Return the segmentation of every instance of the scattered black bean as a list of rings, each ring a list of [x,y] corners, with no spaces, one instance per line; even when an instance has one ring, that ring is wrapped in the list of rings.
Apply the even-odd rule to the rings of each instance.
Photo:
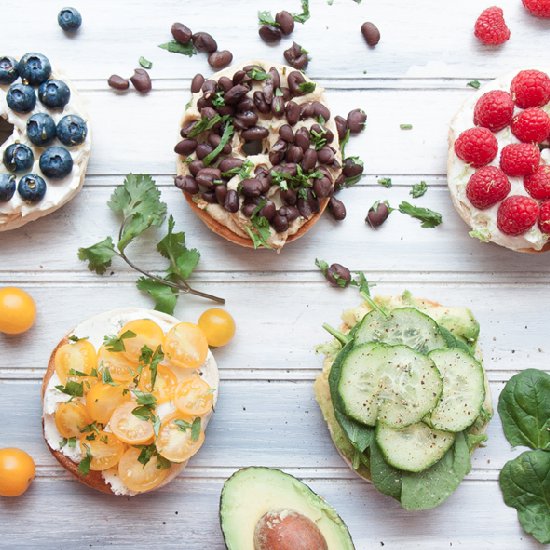
[[[223,51],[218,51],[211,53],[208,57],[208,62],[212,68],[217,69],[221,69],[228,66],[232,62],[233,58],[233,54],[227,50],[221,50]]]
[[[342,172],[336,179],[335,182],[335,190],[339,190],[345,186],[346,178]]]
[[[242,207],[241,206],[241,211],[245,216],[250,217],[253,215],[254,211],[256,208],[258,203],[257,202],[258,199],[245,199],[245,200]]]
[[[210,106],[206,106],[208,107],[204,107],[200,108],[200,113],[202,118],[206,118],[209,119],[213,118],[217,115],[217,111],[212,107]]]
[[[254,111],[250,110],[238,114],[235,119],[238,120],[245,129],[253,126],[257,123],[258,119],[257,115]]]
[[[230,105],[234,104],[238,104],[241,100],[248,92],[248,87],[240,84],[234,86],[229,90],[225,93],[224,97],[225,103]]]
[[[333,263],[327,270],[325,277],[328,282],[333,286],[337,287],[344,288],[348,286],[351,280],[351,274],[349,269],[339,264]]]
[[[263,186],[262,182],[256,178],[249,178],[241,181],[241,188],[242,194],[246,197],[251,198],[255,198],[260,196],[262,192]]]
[[[220,185],[216,185],[214,190],[217,202],[222,205],[224,205],[226,197],[228,191],[226,185],[218,184]]]
[[[379,42],[380,38],[380,32],[378,28],[371,22],[366,22],[361,25],[361,32],[365,40],[369,46],[373,47]]]
[[[321,103],[317,101],[316,101],[312,103],[313,107],[314,116],[317,117],[321,117],[326,121],[330,120],[331,115],[330,111],[326,106]]]
[[[281,200],[284,204],[289,206],[293,206],[296,204],[297,198],[297,194],[295,190],[291,189],[287,189],[285,190],[281,190],[280,192],[280,196]]]
[[[283,35],[288,36],[293,32],[294,28],[294,19],[291,13],[287,11],[281,11],[276,14],[275,20],[279,25],[280,30]]]
[[[312,148],[308,148],[305,152],[301,164],[302,168],[306,173],[314,170],[318,160],[318,156],[316,150]]]
[[[254,108],[254,104],[253,100],[249,97],[244,97],[237,105],[237,111],[239,112],[252,111]]]
[[[281,37],[281,31],[278,27],[271,25],[262,25],[259,29],[259,35],[265,42],[269,43],[276,42],[280,41]]]
[[[331,195],[333,191],[333,185],[331,180],[328,177],[324,176],[323,177],[315,179],[313,186],[313,189],[317,198],[325,198]]]
[[[234,85],[232,79],[229,78],[225,76],[223,76],[219,78],[218,83],[218,87],[222,89],[225,93],[229,91]]]
[[[313,103],[305,103],[301,105],[300,112],[300,119],[303,120],[310,118],[312,118],[315,116],[315,112]]]
[[[294,142],[299,148],[300,146],[305,153],[309,149],[310,143],[310,135],[308,129],[303,127],[296,131],[294,138]]]
[[[198,144],[195,139],[188,138],[181,141],[175,146],[174,150],[177,154],[187,156],[193,153],[196,149]]]
[[[287,162],[300,163],[304,157],[304,153],[301,147],[293,145],[291,145],[288,149],[285,157]]]
[[[272,103],[274,96],[274,90],[273,86],[271,82],[267,82],[263,87],[262,92],[263,92],[266,103],[270,105]]]
[[[174,183],[175,181],[175,186],[187,193],[193,195],[199,192],[199,187],[194,177],[190,175],[182,176],[180,175],[175,178]]]
[[[260,113],[266,114],[270,112],[270,107],[266,101],[265,97],[263,93],[264,92],[256,91],[253,94],[253,101],[256,108]]]
[[[221,171],[217,168],[202,168],[198,173],[195,178],[198,185],[209,188],[210,189],[214,187],[214,180],[221,180]]]
[[[201,193],[201,198],[207,202],[212,203],[216,203],[217,201],[214,191],[207,191]]]
[[[293,126],[297,123],[300,117],[300,105],[292,101],[288,101],[286,104],[285,109],[286,118],[289,124]]]
[[[338,134],[339,139],[342,140],[344,139],[348,129],[348,125],[347,120],[343,117],[336,115],[334,119],[336,126]]]
[[[196,49],[200,52],[212,53],[217,50],[217,43],[209,33],[203,32],[199,32],[192,35],[193,43]]]
[[[280,76],[279,72],[275,67],[271,67],[268,72],[268,79],[272,84],[274,89],[280,88]]]
[[[233,116],[235,112],[235,110],[234,106],[228,105],[222,105],[224,106],[215,107],[216,111],[222,116],[226,115]]]
[[[348,113],[347,122],[350,134],[359,134],[363,130],[365,122],[367,117],[363,110],[358,108],[353,110]]]
[[[266,203],[259,212],[259,216],[264,216],[267,220],[271,222],[276,214],[277,211],[275,203],[270,200],[267,200]]]
[[[281,163],[285,155],[287,148],[287,143],[283,140],[278,140],[271,148],[268,155],[270,161],[273,166],[275,166]]]
[[[289,162],[283,165],[279,168],[279,171],[283,172],[291,176],[295,176],[297,173],[297,165],[294,163]]]
[[[254,126],[246,130],[241,133],[241,137],[247,141],[262,140],[268,137],[269,131],[265,128],[258,126]]]
[[[228,189],[225,196],[224,205],[225,210],[231,213],[236,213],[239,209],[239,196],[236,190],[232,189]]]
[[[323,146],[317,153],[318,161],[322,164],[332,164],[334,160],[335,156],[335,152],[332,148],[328,146]]]
[[[254,140],[252,141],[247,141],[242,145],[242,149],[245,154],[249,156],[257,155],[262,153],[263,149],[263,144],[261,140]]]
[[[298,197],[297,203],[297,207],[301,215],[306,218],[310,218],[314,214],[320,213],[320,204],[318,199],[314,195],[311,189],[307,189],[307,198]]]
[[[171,27],[171,33],[174,39],[178,42],[182,44],[188,43],[191,39],[193,35],[191,30],[185,25],[180,23],[174,23]]]
[[[217,83],[215,80],[209,79],[203,82],[201,89],[202,92],[206,94],[207,93],[213,93],[215,92],[217,87]]]
[[[328,204],[329,210],[335,220],[338,221],[344,220],[347,214],[346,208],[343,202],[339,200],[332,196]]]
[[[130,84],[129,80],[123,78],[117,75],[112,75],[108,80],[108,85],[112,88],[121,91],[126,90],[129,88]]]
[[[293,71],[289,73],[287,80],[288,86],[290,90],[293,95],[304,95],[299,89],[299,85],[305,82],[306,80],[302,73],[298,71]]]
[[[289,220],[278,212],[273,216],[271,223],[274,229],[279,233],[287,231],[289,227]]]
[[[194,76],[194,77],[191,83],[191,91],[192,93],[196,93],[200,92],[205,80],[203,75],[199,73]]]
[[[284,101],[282,97],[280,96],[275,96],[272,101],[271,104],[271,110],[274,116],[278,118],[282,117],[284,115],[285,109]]]
[[[148,73],[143,68],[138,68],[134,70],[134,75],[130,79],[130,80],[137,91],[144,94],[150,92],[152,88],[152,83]]]
[[[244,161],[242,159],[234,158],[226,158],[221,161],[218,167],[222,173],[227,172],[235,168],[237,168],[241,167]]]
[[[286,217],[289,223],[290,223],[300,216],[300,214],[297,208],[293,206],[281,206],[279,210],[279,214],[282,216]]]
[[[366,218],[365,222],[373,228],[376,228],[380,226],[385,222],[389,215],[389,208],[385,202],[377,202],[370,208]]]
[[[280,90],[282,94],[283,100],[286,102],[290,100],[292,96],[292,95],[289,88],[287,87],[281,87]]]
[[[197,108],[200,110],[206,107],[213,107],[212,104],[213,94],[209,93],[206,93],[199,98],[197,102]]]
[[[244,70],[239,70],[234,73],[232,80],[234,85],[240,84],[244,82],[249,81],[250,79]]]
[[[344,160],[344,164],[343,167],[342,172],[345,177],[355,177],[363,173],[364,168],[362,163],[358,162],[351,157]]]
[[[294,133],[291,126],[287,124],[285,124],[281,126],[279,130],[279,134],[282,140],[286,141],[288,143],[293,143],[294,141]]]
[[[201,143],[201,144],[197,146],[196,153],[197,159],[202,160],[212,152],[213,148],[212,146],[207,143]]]
[[[284,57],[288,64],[295,68],[299,70],[303,70],[307,67],[308,63],[308,56],[306,51],[300,45],[293,41],[293,45],[288,49],[283,52]]]
[[[189,163],[188,167],[191,174],[196,177],[200,171],[204,168],[204,163],[200,160],[197,159]]]

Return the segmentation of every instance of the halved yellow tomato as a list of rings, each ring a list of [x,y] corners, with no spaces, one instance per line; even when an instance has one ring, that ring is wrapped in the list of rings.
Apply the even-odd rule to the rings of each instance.
[[[106,349],[105,346],[101,346],[98,351],[97,358],[98,371],[100,374],[103,369],[107,368],[113,380],[117,382],[126,383],[131,381],[136,374],[137,369],[132,362],[128,360],[122,352],[113,352]]]
[[[136,320],[126,323],[118,333],[119,337],[129,330],[136,336],[124,339],[125,351],[122,352],[127,359],[135,363],[138,363],[143,347],[146,346],[153,351],[163,344],[164,333],[158,324],[151,320],[147,319]]]
[[[181,413],[193,416],[202,416],[210,412],[213,407],[213,391],[209,384],[202,379],[199,375],[193,374],[179,383],[175,390],[174,399],[174,403],[176,407]]]
[[[86,408],[81,402],[70,401],[68,402],[60,403],[55,412],[55,423],[58,430],[63,438],[81,437],[81,430],[93,422]]]
[[[91,456],[90,469],[98,471],[105,470],[116,466],[125,450],[126,446],[113,434],[105,431],[100,431],[85,435],[80,438],[79,444],[82,454],[85,455],[89,452]],[[87,437],[92,437],[93,434],[93,439],[87,439]]]
[[[194,441],[192,427],[194,418],[180,413],[175,413],[162,422],[156,442],[157,450],[159,454],[171,461],[177,463],[184,462],[197,453],[204,442],[205,436],[204,432],[201,428]]]
[[[169,362],[178,367],[186,369],[194,369],[199,367],[205,362],[208,352],[208,342],[205,335],[198,325],[186,322],[181,322],[174,326],[165,336],[163,349],[166,357]]]
[[[157,370],[157,375],[154,388],[152,388],[151,378],[152,379],[150,368],[148,366],[144,368],[140,377],[138,388],[143,391],[154,394],[158,404],[166,402],[171,400],[178,382],[175,373],[169,368],[164,365],[158,365]]]
[[[73,380],[77,380],[76,376],[70,374],[70,370],[89,375],[96,366],[97,356],[94,346],[87,340],[78,340],[77,342],[63,345],[57,349],[54,360],[55,370],[63,385],[69,377]]]
[[[154,435],[154,430],[153,425],[150,421],[141,419],[131,412],[139,406],[136,402],[132,401],[118,406],[112,414],[109,424],[110,428],[117,438],[124,442],[131,444],[141,444],[146,443],[153,439]]]
[[[121,386],[114,386],[98,382],[90,390],[86,396],[86,406],[89,414],[93,420],[102,424],[107,424],[115,409],[121,404],[130,400],[130,393]]]
[[[159,486],[166,478],[170,472],[170,468],[162,469],[157,467],[158,464],[156,456],[151,457],[149,461],[144,465],[137,460],[141,451],[131,446],[122,456],[118,465],[118,473],[121,480],[130,490],[139,493],[151,490]]]

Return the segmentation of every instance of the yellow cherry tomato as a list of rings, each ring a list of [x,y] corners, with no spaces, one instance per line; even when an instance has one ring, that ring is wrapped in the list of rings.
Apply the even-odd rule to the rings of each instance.
[[[121,353],[131,362],[138,363],[143,347],[146,346],[154,352],[158,346],[161,346],[164,338],[164,333],[157,323],[148,319],[136,320],[126,323],[118,333],[118,337],[129,331],[136,335],[132,337],[124,338],[125,351]]]
[[[233,318],[226,310],[219,308],[210,308],[202,313],[198,320],[198,324],[206,336],[209,346],[216,347],[220,347],[224,346],[231,341],[235,334],[236,328],[235,322]]]
[[[97,358],[97,369],[100,374],[103,369],[108,368],[111,376],[114,381],[124,383],[130,382],[137,373],[137,368],[134,363],[133,363],[126,358],[122,352],[113,352],[108,350],[103,346],[101,346],[98,351]]]
[[[63,438],[81,437],[81,430],[93,422],[86,408],[82,403],[74,401],[70,401],[68,402],[60,403],[55,412],[55,423],[58,430]]]
[[[196,369],[204,363],[207,357],[208,351],[208,342],[205,335],[198,325],[186,322],[181,322],[174,326],[166,335],[163,348],[166,357],[169,362],[178,367],[186,369]]]
[[[170,468],[165,469],[157,468],[157,457],[154,456],[144,465],[138,461],[141,450],[131,446],[123,455],[120,460],[118,466],[118,474],[123,483],[132,491],[139,493],[152,490],[160,485],[166,478],[170,472]]]
[[[17,448],[4,448],[0,450],[0,496],[9,497],[14,497],[22,495],[28,488],[35,476],[35,463],[31,456],[22,450]]]
[[[36,316],[36,307],[33,298],[27,293],[21,289],[16,287],[5,287],[0,289],[0,332],[11,335],[15,335],[23,333],[30,329],[34,324]]]
[[[91,432],[81,437],[79,443],[82,454],[85,456],[89,453],[91,455],[90,470],[102,471],[116,466],[125,450],[126,446],[112,433],[102,431],[97,432]]]
[[[171,369],[164,365],[157,365],[157,376],[155,382],[154,389],[151,384],[152,374],[149,367],[145,367],[142,372],[138,385],[139,390],[151,393],[155,396],[158,404],[169,401],[173,398],[174,392],[178,382],[177,377]]]
[[[126,443],[133,444],[140,444],[147,443],[154,438],[154,430],[153,425],[150,421],[140,418],[131,412],[139,406],[136,402],[132,401],[118,406],[113,413],[108,426],[118,439]]]
[[[204,442],[205,436],[204,432],[201,428],[193,441],[193,433],[192,426],[195,418],[179,413],[175,413],[162,422],[156,442],[157,450],[159,454],[172,462],[179,463],[184,462],[196,454]]]
[[[86,397],[86,406],[89,414],[93,420],[104,425],[108,423],[115,409],[121,404],[130,400],[130,395],[128,391],[125,392],[123,387],[119,386],[114,386],[99,382],[91,388]]]
[[[193,416],[202,416],[212,411],[213,405],[213,391],[209,384],[202,379],[199,375],[194,374],[180,382],[175,391],[174,398],[174,404],[181,413]]]
[[[92,369],[96,368],[97,355],[94,346],[87,340],[80,340],[75,343],[64,344],[57,349],[54,360],[55,370],[62,383],[66,384],[67,379],[78,381],[78,375],[71,374],[71,370],[77,373],[91,374]]]

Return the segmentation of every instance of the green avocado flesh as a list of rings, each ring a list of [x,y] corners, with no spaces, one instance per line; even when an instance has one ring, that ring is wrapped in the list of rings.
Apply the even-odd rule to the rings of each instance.
[[[276,469],[257,467],[252,467],[239,470],[225,482],[220,498],[220,520],[227,550],[254,550],[254,533],[257,522],[268,512],[295,512],[304,516],[316,524],[326,541],[328,550],[354,550],[354,546],[346,525],[333,508],[329,505],[306,485],[290,475]]]

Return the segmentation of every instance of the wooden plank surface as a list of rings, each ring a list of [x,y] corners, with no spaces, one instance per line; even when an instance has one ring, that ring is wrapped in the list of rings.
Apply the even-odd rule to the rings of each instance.
[[[484,81],[518,67],[548,66],[546,46],[550,23],[526,15],[519,0],[499,1],[512,31],[512,40],[499,49],[484,48],[474,40],[471,29],[482,8],[477,0],[447,3],[433,1],[369,0],[311,1],[312,19],[297,26],[293,38],[312,53],[309,75],[326,88],[333,113],[343,113],[360,105],[368,114],[367,130],[351,142],[348,151],[365,159],[365,175],[358,186],[345,192],[348,217],[341,225],[324,218],[311,233],[279,254],[237,248],[209,233],[191,213],[172,184],[178,123],[188,97],[190,80],[196,72],[209,73],[205,55],[189,58],[168,53],[155,47],[170,38],[169,27],[176,19],[213,34],[222,48],[233,50],[236,62],[258,57],[280,62],[288,40],[273,48],[257,39],[256,10],[298,9],[299,1],[205,0],[98,0],[74,5],[83,13],[84,25],[76,37],[67,39],[55,23],[59,4],[51,0],[26,0],[24,23],[5,26],[0,35],[0,52],[19,55],[25,51],[43,51],[70,76],[86,100],[94,132],[93,153],[84,190],[72,203],[50,216],[16,231],[0,234],[0,285],[15,284],[31,292],[39,305],[36,328],[20,338],[0,338],[0,446],[19,446],[30,452],[37,462],[37,479],[25,498],[0,501],[0,548],[144,547],[195,550],[224,548],[216,513],[222,483],[236,468],[253,464],[280,467],[303,479],[331,503],[347,522],[358,549],[533,549],[541,547],[522,533],[514,511],[503,504],[497,482],[499,468],[521,450],[511,451],[496,417],[490,425],[488,445],[474,455],[473,470],[455,494],[436,511],[409,513],[351,474],[335,451],[313,396],[312,383],[322,364],[313,347],[325,340],[321,321],[337,324],[341,311],[358,303],[357,293],[328,288],[313,265],[316,256],[366,272],[380,293],[411,292],[449,304],[470,306],[481,323],[481,339],[494,402],[509,376],[527,367],[550,370],[548,287],[548,259],[541,255],[525,256],[472,240],[450,204],[445,181],[447,122],[471,91],[466,82],[475,78]],[[89,272],[76,256],[76,251],[115,231],[117,223],[104,204],[127,172],[153,174],[178,225],[203,255],[193,281],[198,288],[225,296],[239,332],[231,346],[216,353],[221,373],[220,401],[203,449],[177,481],[155,493],[132,499],[99,495],[71,480],[50,456],[41,436],[39,386],[51,349],[63,334],[84,318],[112,307],[147,306],[151,303],[134,288],[135,274],[118,264],[103,278]],[[418,203],[443,213],[444,225],[434,230],[421,229],[418,222],[395,213],[377,232],[365,227],[364,218],[373,201],[387,198],[393,205],[409,198],[410,186],[424,179],[430,190]],[[118,95],[107,89],[104,81],[111,73],[130,74],[141,54],[153,61],[154,92],[144,98],[134,93]],[[130,254],[147,269],[162,270],[163,264],[152,247],[159,235],[151,232],[143,244],[132,247]],[[379,25],[383,39],[375,49],[366,48],[357,27],[367,19]],[[210,304],[191,298],[180,300],[175,315],[192,321]],[[3,0],[3,13],[21,13],[20,2]],[[380,188],[377,176],[392,176],[393,189]],[[399,130],[402,123],[414,124],[411,132]]]

